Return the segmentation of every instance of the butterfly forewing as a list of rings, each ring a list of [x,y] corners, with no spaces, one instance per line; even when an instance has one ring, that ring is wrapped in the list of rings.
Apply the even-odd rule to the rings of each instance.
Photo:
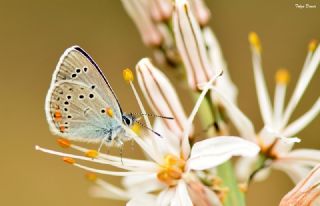
[[[46,114],[51,130],[55,133],[68,138],[89,141],[99,141],[103,138],[110,135],[110,132],[115,132],[115,128],[119,127],[119,121],[121,124],[122,112],[117,99],[107,80],[103,75],[101,71],[89,55],[78,46],[67,49],[61,58],[54,73],[51,85],[46,100]],[[109,113],[108,110],[112,110],[112,114]]]

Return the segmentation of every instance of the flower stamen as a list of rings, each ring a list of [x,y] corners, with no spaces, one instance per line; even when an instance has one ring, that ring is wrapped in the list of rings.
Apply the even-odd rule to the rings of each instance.
[[[161,168],[157,174],[157,176],[158,180],[164,183],[169,186],[173,186],[177,184],[178,180],[182,178],[182,173],[183,175],[185,165],[185,161],[173,155],[169,154],[170,155],[166,155],[164,159],[164,164],[159,168]]]

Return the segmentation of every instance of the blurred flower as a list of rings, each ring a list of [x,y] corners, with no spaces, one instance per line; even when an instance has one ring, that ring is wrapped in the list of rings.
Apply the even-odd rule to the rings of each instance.
[[[272,162],[271,166],[284,171],[296,182],[300,180],[304,175],[320,161],[320,151],[308,149],[299,149],[291,151],[295,142],[299,142],[300,139],[293,137],[314,119],[320,110],[320,99],[319,97],[312,107],[304,114],[288,125],[288,121],[301,98],[305,90],[317,68],[320,62],[320,47],[313,46],[309,51],[295,90],[286,108],[284,108],[284,103],[286,90],[286,86],[289,80],[289,75],[287,71],[283,69],[279,70],[276,75],[276,88],[274,102],[274,109],[272,109],[262,71],[261,58],[261,54],[262,48],[257,34],[251,32],[249,39],[252,48],[253,64],[258,98],[260,108],[264,123],[264,127],[256,136],[255,141],[261,148],[261,154]],[[244,137],[252,136],[255,133],[253,125],[240,110],[231,105],[228,107],[229,113],[235,115],[230,115],[241,134],[248,134]],[[241,159],[238,163],[237,173],[242,180],[246,180],[253,171],[257,168],[256,163],[259,157]]]
[[[148,46],[150,46],[154,47],[160,45],[163,40],[163,37],[157,25],[153,20],[151,16],[149,11],[150,7],[150,2],[152,1],[146,0],[122,0],[124,7],[129,15],[133,20],[137,27],[139,31],[144,43]]]
[[[307,176],[303,179],[288,193],[283,197],[281,201],[279,206],[292,206],[296,205],[303,206],[308,206],[312,205],[315,206],[319,206],[320,204],[320,165],[319,165],[309,172]]]

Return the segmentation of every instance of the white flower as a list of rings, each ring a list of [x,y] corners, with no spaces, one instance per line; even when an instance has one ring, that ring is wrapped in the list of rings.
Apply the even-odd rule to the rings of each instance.
[[[123,5],[129,15],[133,20],[137,27],[139,31],[143,41],[145,45],[150,46],[157,46],[161,44],[163,39],[163,37],[160,30],[159,31],[158,25],[154,22],[150,13],[150,1],[148,0],[122,0]]]
[[[288,123],[290,117],[301,98],[312,77],[319,65],[320,61],[320,47],[313,46],[308,54],[295,90],[286,108],[284,108],[284,103],[286,90],[286,86],[289,80],[288,72],[285,70],[279,70],[276,76],[276,82],[277,82],[274,101],[274,108],[272,108],[263,75],[262,71],[261,56],[261,46],[259,38],[255,33],[250,33],[249,38],[252,48],[253,63],[255,79],[259,104],[264,123],[264,127],[260,132],[256,134],[255,142],[261,147],[261,153],[272,161],[271,167],[285,171],[295,183],[320,161],[320,150],[299,149],[291,151],[295,142],[299,142],[300,139],[293,137],[314,119],[320,110],[320,100],[319,96],[312,108],[296,120],[289,124]],[[246,138],[255,134],[252,123],[236,108],[229,106],[229,113],[234,114],[233,119],[237,118],[236,124],[237,128],[241,134],[247,134]],[[244,159],[240,160],[237,171],[242,180],[247,179],[254,169],[254,165],[258,158]],[[315,44],[313,41],[311,44]]]
[[[302,206],[319,206],[320,204],[320,165],[318,165],[305,176],[292,190],[283,197],[281,201],[279,206],[293,206],[297,205]]]
[[[219,70],[215,70],[210,64],[204,41],[199,24],[196,21],[190,9],[188,2],[185,0],[176,0],[175,2],[176,8],[173,14],[173,25],[176,43],[177,47],[186,69],[189,86],[194,90],[198,89],[198,85],[201,84],[206,83],[212,79],[216,75],[221,72],[221,67]]]
[[[126,199],[134,198],[129,201],[127,205],[140,205],[144,201],[156,201],[157,205],[193,205],[191,197],[188,191],[197,181],[192,171],[209,169],[217,166],[228,160],[233,156],[255,156],[259,151],[259,147],[256,145],[239,137],[225,136],[211,138],[195,143],[191,148],[189,142],[189,136],[192,129],[192,122],[197,112],[204,97],[211,87],[211,82],[204,88],[189,117],[185,118],[184,114],[175,92],[170,83],[147,59],[142,59],[137,66],[139,82],[146,97],[150,99],[157,98],[152,107],[159,109],[154,112],[166,110],[171,115],[176,112],[175,116],[179,122],[172,120],[171,124],[176,125],[183,124],[180,130],[169,126],[161,120],[157,121],[154,127],[155,131],[161,134],[162,137],[155,136],[151,133],[143,138],[138,137],[132,130],[123,126],[136,142],[148,156],[148,160],[138,160],[127,158],[121,158],[110,155],[102,154],[94,150],[90,150],[68,143],[63,144],[67,146],[86,153],[88,157],[58,152],[41,148],[37,146],[36,149],[45,152],[64,157],[65,161],[75,166],[91,172],[115,176],[125,176],[124,183],[128,190],[115,189],[108,184],[106,192],[112,189],[112,194],[117,193],[124,194]],[[121,171],[102,170],[90,167],[78,163],[74,159],[84,160],[96,163],[109,165],[125,170]],[[208,199],[218,199],[212,191],[210,194],[209,189],[204,189]],[[152,192],[160,192],[157,196],[149,194]],[[174,106],[174,111],[165,109]],[[104,194],[100,191],[98,195],[101,196]],[[104,196],[111,196],[108,192]],[[159,88],[155,89],[156,84]]]

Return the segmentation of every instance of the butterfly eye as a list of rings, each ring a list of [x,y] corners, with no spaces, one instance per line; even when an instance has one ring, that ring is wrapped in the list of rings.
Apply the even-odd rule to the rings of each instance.
[[[72,76],[72,78],[74,78],[78,75],[74,73],[70,76]]]
[[[94,94],[89,94],[89,98],[93,98],[94,96]]]
[[[124,116],[123,117],[123,121],[128,127],[131,123],[131,121],[128,117]]]
[[[76,73],[80,73],[82,71],[80,69],[76,69]]]

